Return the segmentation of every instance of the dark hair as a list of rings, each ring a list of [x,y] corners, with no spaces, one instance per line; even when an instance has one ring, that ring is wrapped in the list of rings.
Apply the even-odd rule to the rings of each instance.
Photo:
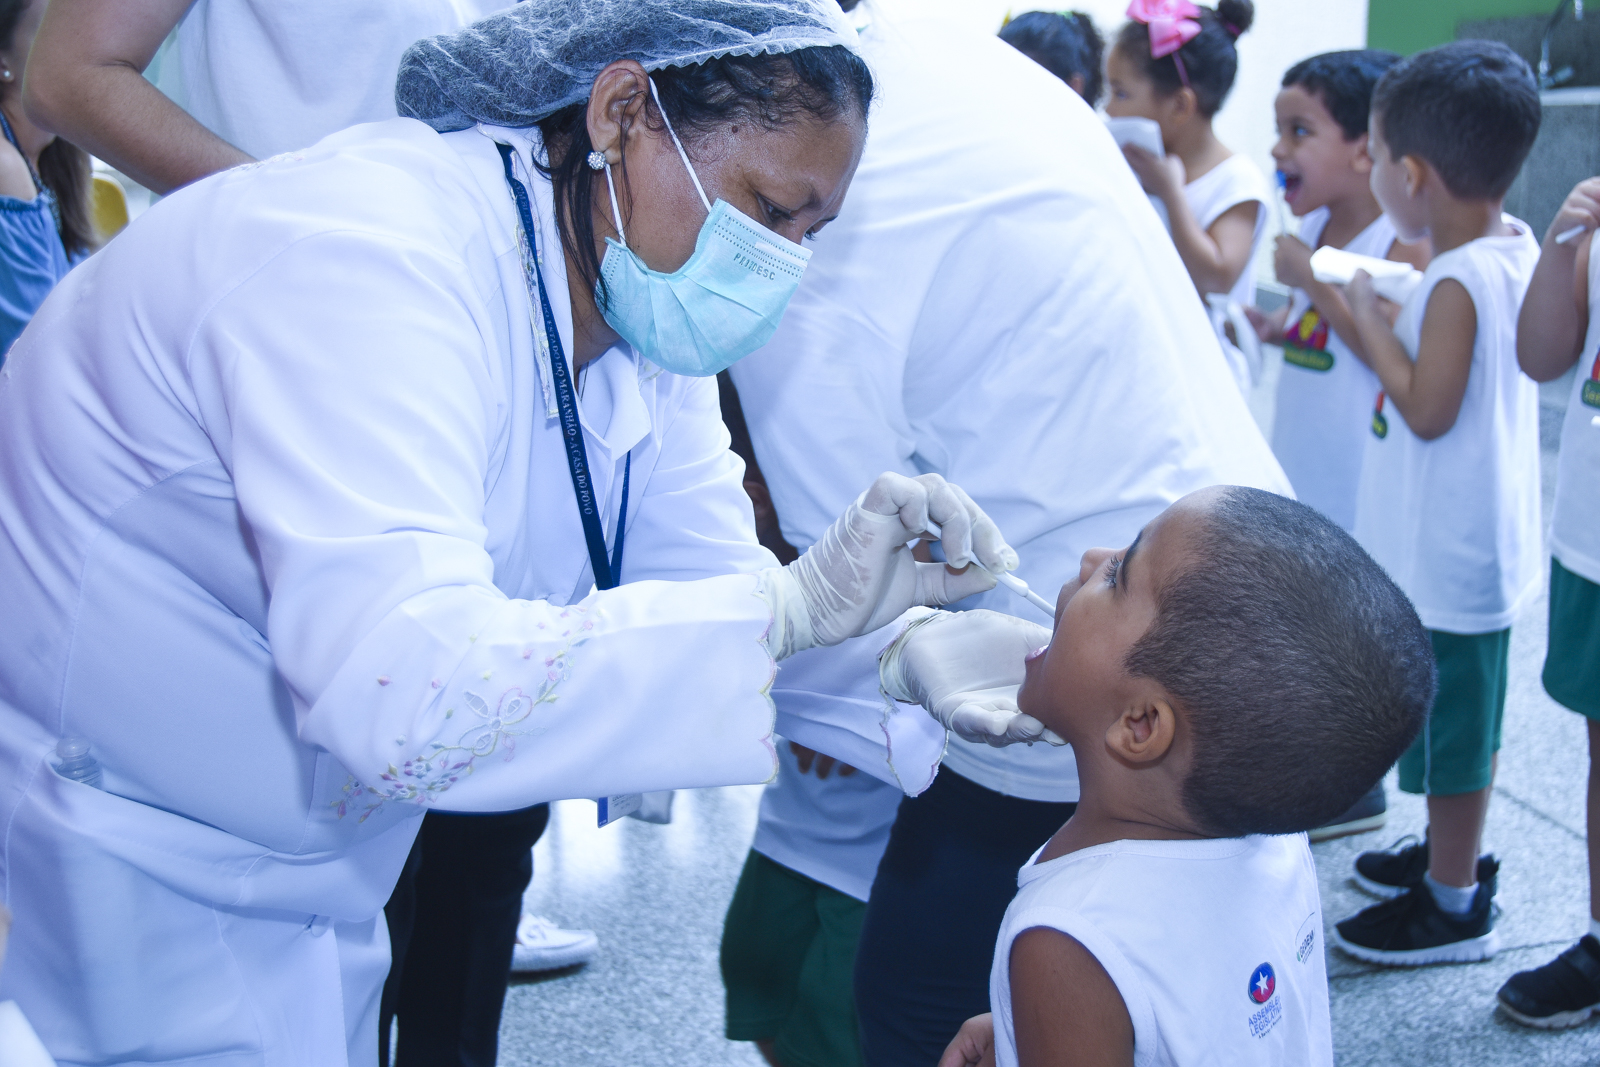
[[[1104,42],[1089,16],[1078,11],[1062,12],[1030,11],[1006,22],[998,36],[1070,86],[1074,75],[1082,78],[1081,96],[1092,106],[1097,103],[1103,89],[1103,60]]]
[[[1509,47],[1498,42],[1467,40],[1432,48],[1402,60],[1384,75],[1374,90],[1372,110],[1382,121],[1382,135],[1391,157],[1418,156],[1434,167],[1451,193],[1462,198],[1497,199],[1505,195],[1533,145],[1541,123],[1541,104],[1537,84],[1528,63]]]
[[[767,129],[778,129],[802,115],[830,123],[852,108],[864,119],[875,91],[870,70],[861,58],[842,46],[810,47],[783,54],[729,55],[688,66],[663,68],[650,74],[676,131],[686,146],[723,124],[751,121]],[[585,161],[592,148],[587,129],[587,101],[559,110],[537,124],[551,155],[543,171],[551,178],[559,229],[564,248],[575,257],[579,270],[603,308],[606,298],[595,241],[592,211],[597,178]],[[651,130],[665,129],[654,101],[646,96],[643,119]],[[626,158],[622,158],[618,180],[626,186]]]
[[[1192,735],[1193,765],[1182,787],[1182,804],[1203,829],[1219,836],[1295,833],[1316,827],[1344,812],[1380,778],[1419,733],[1430,708],[1436,683],[1430,638],[1406,596],[1348,533],[1305,504],[1253,488],[1230,487],[1210,509],[1195,554],[1196,562],[1157,593],[1158,618],[1125,657],[1127,672],[1158,681],[1185,713]]]
[[[1318,97],[1341,128],[1346,140],[1352,140],[1367,132],[1374,88],[1385,72],[1401,59],[1397,53],[1380,49],[1363,49],[1323,53],[1298,62],[1285,73],[1281,83],[1283,88],[1297,86]]]
[[[1158,58],[1151,56],[1148,25],[1132,21],[1120,28],[1114,48],[1139,67],[1161,95],[1171,95],[1187,85],[1195,94],[1199,112],[1208,119],[1220,109],[1234,83],[1238,62],[1236,39],[1253,24],[1254,8],[1252,0],[1219,0],[1215,8],[1199,7],[1200,32],[1174,53]],[[1174,57],[1181,57],[1182,73]]]
[[[38,165],[39,179],[56,200],[60,222],[60,238],[69,257],[90,252],[98,243],[91,212],[92,174],[88,154],[58,136],[41,153]],[[0,48],[9,49],[12,45],[17,26],[29,0],[0,0]],[[20,90],[21,78],[12,84]]]

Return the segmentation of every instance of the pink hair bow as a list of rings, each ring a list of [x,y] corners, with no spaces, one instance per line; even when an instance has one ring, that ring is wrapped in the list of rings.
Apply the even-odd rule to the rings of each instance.
[[[1148,25],[1152,58],[1159,58],[1175,53],[1185,44],[1201,32],[1200,9],[1189,0],[1132,0],[1126,12],[1128,19]]]

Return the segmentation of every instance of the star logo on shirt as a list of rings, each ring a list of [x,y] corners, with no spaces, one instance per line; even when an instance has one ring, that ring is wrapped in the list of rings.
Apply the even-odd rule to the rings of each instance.
[[[1264,1004],[1274,996],[1276,986],[1275,973],[1271,965],[1264,962],[1255,969],[1251,976],[1247,992],[1254,1003],[1259,1004]]]

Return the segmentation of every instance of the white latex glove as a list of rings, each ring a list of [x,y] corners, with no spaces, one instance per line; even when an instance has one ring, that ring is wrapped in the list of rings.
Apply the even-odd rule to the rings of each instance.
[[[762,591],[774,608],[774,625],[767,644],[777,660],[817,645],[831,645],[887,625],[911,607],[943,605],[995,587],[994,574],[1013,570],[1018,560],[990,518],[959,488],[934,473],[913,478],[884,472],[804,555],[788,566],[761,571]],[[943,563],[918,563],[907,543],[928,531],[931,522],[942,530],[940,542],[951,567],[981,564],[954,575]]]
[[[1016,693],[1024,679],[1024,661],[1028,654],[1051,641],[1050,629],[996,611],[974,610],[958,612],[937,612],[914,621],[880,656],[880,681],[885,694],[900,702],[920,704],[939,722],[965,740],[999,747],[1042,740],[1056,746],[1066,742],[1036,719],[1017,709]]]

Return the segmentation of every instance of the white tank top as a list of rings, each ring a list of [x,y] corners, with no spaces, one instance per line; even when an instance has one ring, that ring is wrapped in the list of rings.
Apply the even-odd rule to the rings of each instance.
[[[1593,582],[1600,583],[1600,236],[1591,236],[1588,282],[1589,322],[1562,431],[1551,533],[1551,552],[1565,568]]]
[[[1019,891],[1005,914],[990,976],[997,1067],[1016,1067],[1018,1062],[1012,1017],[1009,966],[1012,942],[1023,931],[1044,926],[1070,935],[1092,953],[1114,981],[1133,1023],[1137,1067],[1225,1064],[1235,1067],[1331,1067],[1333,1061],[1323,931],[1315,868],[1304,835],[1187,841],[1119,841],[1086,849],[1040,864],[1031,859],[1019,872]]]
[[[1418,351],[1423,320],[1434,287],[1448,277],[1460,282],[1474,303],[1477,325],[1470,374],[1457,419],[1450,430],[1431,441],[1417,437],[1387,398],[1374,406],[1362,464],[1354,536],[1411,599],[1425,627],[1460,634],[1490,633],[1509,627],[1527,598],[1537,593],[1544,569],[1542,534],[1537,386],[1518,367],[1515,324],[1541,250],[1526,224],[1506,215],[1510,235],[1480,238],[1435,256],[1395,323],[1395,333],[1411,357]]]
[[[1226,211],[1240,203],[1257,202],[1257,210],[1250,255],[1243,270],[1228,293],[1229,301],[1246,307],[1255,303],[1255,263],[1267,234],[1268,203],[1272,194],[1259,168],[1245,156],[1235,154],[1184,186],[1184,195],[1202,229],[1207,229]],[[1253,384],[1252,375],[1245,357],[1223,332],[1222,319],[1214,315],[1214,324],[1226,358],[1242,393],[1248,394]]]
[[[1314,507],[1348,532],[1354,528],[1356,497],[1372,409],[1381,386],[1376,376],[1349,348],[1318,313],[1305,290],[1293,289],[1283,342],[1284,364],[1278,387],[1272,446],[1300,501]],[[1381,215],[1343,247],[1353,253],[1385,259],[1396,238],[1396,231],[1386,215]],[[1299,238],[1314,250],[1329,219],[1329,210],[1324,207],[1308,213],[1300,224]]]

